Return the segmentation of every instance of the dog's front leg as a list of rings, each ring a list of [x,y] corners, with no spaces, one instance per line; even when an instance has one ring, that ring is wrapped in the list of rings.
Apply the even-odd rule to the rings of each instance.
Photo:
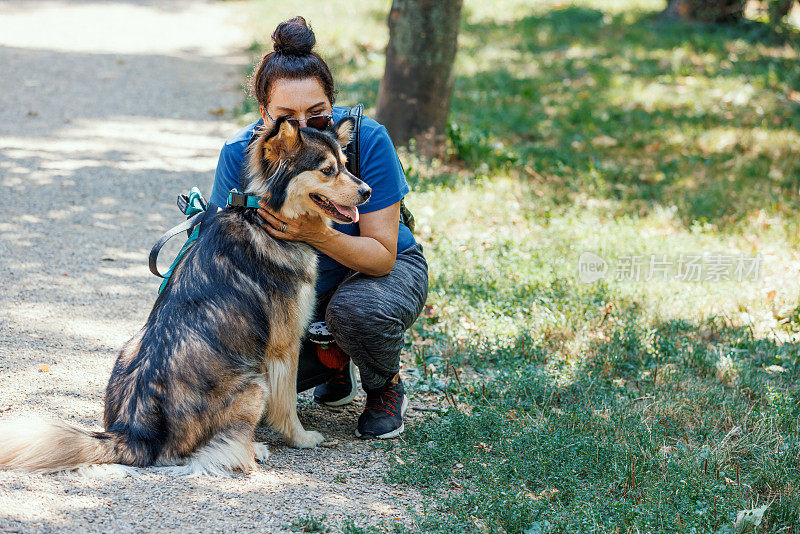
[[[283,434],[289,445],[299,448],[308,448],[317,446],[324,441],[324,436],[317,431],[306,431],[301,424],[297,415],[297,403],[296,380],[300,345],[298,343],[288,349],[279,353],[272,353],[267,356],[266,367],[266,376],[269,386],[265,408],[266,418],[273,427]]]

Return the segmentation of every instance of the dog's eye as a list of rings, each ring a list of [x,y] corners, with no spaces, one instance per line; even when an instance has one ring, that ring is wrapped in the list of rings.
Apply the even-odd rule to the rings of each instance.
[[[333,176],[335,173],[335,169],[334,167],[330,165],[324,168],[323,168],[321,172],[327,176]]]

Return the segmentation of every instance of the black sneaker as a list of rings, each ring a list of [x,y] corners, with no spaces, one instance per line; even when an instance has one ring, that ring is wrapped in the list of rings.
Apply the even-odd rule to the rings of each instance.
[[[398,378],[397,382],[391,381],[381,388],[373,390],[366,389],[367,401],[365,409],[359,418],[356,432],[356,436],[363,438],[373,438],[386,439],[396,437],[404,431],[403,417],[408,405],[408,398],[405,394],[403,383]]]
[[[356,367],[350,360],[345,367],[325,383],[318,386],[314,389],[314,400],[319,403],[329,406],[340,406],[348,404],[353,400],[357,393],[357,387],[355,371]]]

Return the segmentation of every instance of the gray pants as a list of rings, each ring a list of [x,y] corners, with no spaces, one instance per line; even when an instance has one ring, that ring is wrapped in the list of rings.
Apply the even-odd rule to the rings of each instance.
[[[397,254],[395,265],[390,273],[384,276],[374,277],[354,271],[348,274],[333,292],[321,297],[317,304],[317,314],[321,316],[324,309],[324,318],[337,344],[353,361],[359,369],[363,387],[371,389],[380,388],[399,371],[400,354],[404,343],[404,331],[410,327],[419,315],[426,301],[428,290],[428,269],[421,245],[417,244]]]

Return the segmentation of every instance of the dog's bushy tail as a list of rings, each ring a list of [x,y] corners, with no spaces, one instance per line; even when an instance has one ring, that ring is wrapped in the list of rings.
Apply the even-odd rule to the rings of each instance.
[[[43,473],[66,471],[94,464],[127,463],[125,456],[130,456],[124,441],[119,436],[106,432],[93,432],[84,430],[59,422],[50,422],[34,420],[17,421],[0,423],[0,469],[11,469]]]

